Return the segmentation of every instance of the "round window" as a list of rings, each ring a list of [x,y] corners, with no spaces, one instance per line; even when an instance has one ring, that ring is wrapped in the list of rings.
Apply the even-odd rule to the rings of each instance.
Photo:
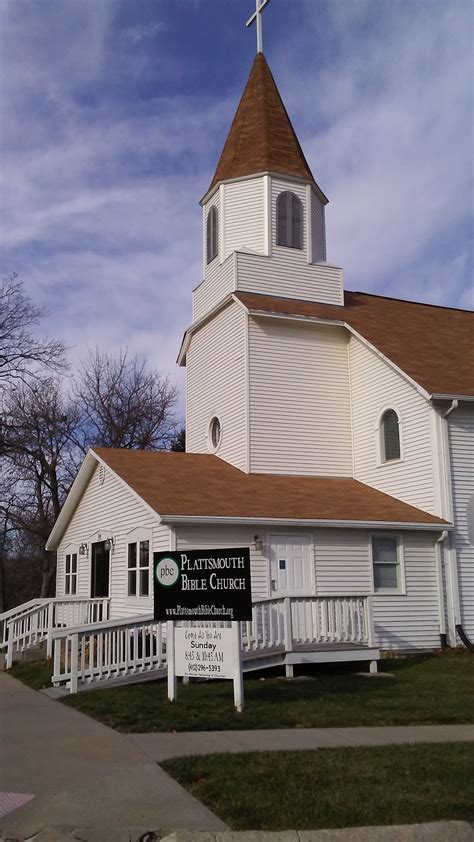
[[[218,417],[214,416],[210,421],[209,430],[209,441],[210,449],[216,451],[220,445],[222,434],[222,430],[221,423]]]

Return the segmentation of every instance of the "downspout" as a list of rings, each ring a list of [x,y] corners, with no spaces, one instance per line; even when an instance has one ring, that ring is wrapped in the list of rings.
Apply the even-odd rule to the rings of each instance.
[[[453,594],[454,600],[455,624],[455,631],[464,645],[474,654],[474,644],[468,637],[463,628],[461,621],[459,603],[459,589],[457,577],[457,571],[455,575],[450,576],[454,586],[455,582],[456,593]],[[458,399],[453,399],[450,406],[443,415],[445,419],[458,407],[459,403]],[[444,540],[447,533],[443,533],[436,543],[437,563],[441,561],[440,554],[440,544]],[[440,626],[440,635],[443,643],[443,639]],[[453,563],[457,563],[456,558]],[[450,563],[453,564],[452,558]]]
[[[435,542],[436,568],[438,597],[439,623],[439,626],[441,649],[445,649],[447,645],[445,606],[443,583],[442,558],[441,555],[442,546],[448,535],[447,529],[443,531],[439,537]]]

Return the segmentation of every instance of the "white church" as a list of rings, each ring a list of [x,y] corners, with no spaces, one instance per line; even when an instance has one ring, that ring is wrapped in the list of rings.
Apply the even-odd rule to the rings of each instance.
[[[413,652],[474,641],[474,313],[344,290],[342,269],[326,260],[325,198],[305,158],[263,53],[258,51],[209,189],[202,199],[203,280],[193,291],[192,323],[185,333],[177,361],[187,372],[186,453],[93,449],[86,457],[47,544],[58,555],[56,597],[15,608],[7,619],[11,650],[28,646],[40,628],[54,657],[54,683],[74,691],[90,685],[158,676],[166,665],[165,630],[153,618],[153,552],[165,550],[250,547],[251,557],[253,620],[241,625],[244,670],[283,665],[290,676],[294,663],[365,660],[374,666],[382,650]]]

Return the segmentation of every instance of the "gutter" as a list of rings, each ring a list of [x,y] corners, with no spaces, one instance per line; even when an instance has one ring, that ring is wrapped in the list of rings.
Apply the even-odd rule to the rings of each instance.
[[[443,530],[440,536],[435,542],[436,569],[437,581],[438,600],[439,622],[439,627],[441,647],[443,649],[447,647],[445,605],[443,583],[442,560],[441,553],[442,545],[448,536],[447,530]]]
[[[459,401],[456,397],[454,400],[453,398],[450,406],[443,415],[443,418],[447,418],[451,413],[452,412],[457,409],[459,404]]]
[[[438,531],[442,527],[446,532],[454,528],[452,524],[445,523],[380,521],[342,520],[314,519],[278,518],[223,516],[177,515],[160,515],[160,522],[167,524],[199,524],[257,526],[255,525],[276,527],[283,526],[339,528],[368,529],[382,529],[386,530],[395,529],[426,531]]]

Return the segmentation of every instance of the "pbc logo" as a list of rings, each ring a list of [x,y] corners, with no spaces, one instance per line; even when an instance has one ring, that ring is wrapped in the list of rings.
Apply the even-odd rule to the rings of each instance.
[[[155,573],[156,580],[159,585],[167,588],[176,585],[180,577],[180,571],[179,566],[175,559],[168,557],[164,557],[156,564]]]

